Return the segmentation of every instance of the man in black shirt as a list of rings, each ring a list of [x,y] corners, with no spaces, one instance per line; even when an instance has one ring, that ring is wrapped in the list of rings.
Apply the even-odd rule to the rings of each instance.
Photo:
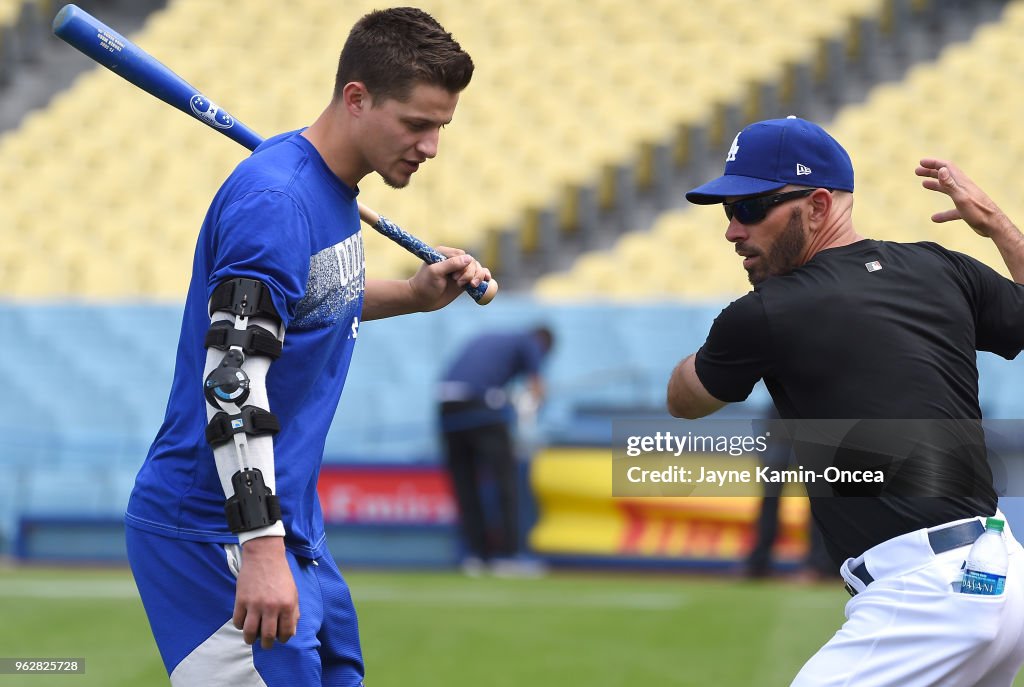
[[[805,665],[793,685],[1010,685],[1024,660],[1024,552],[1010,534],[1005,537],[1011,563],[1004,594],[993,598],[960,594],[954,586],[969,546],[982,530],[981,519],[997,513],[997,499],[985,454],[975,353],[983,349],[1012,360],[1024,345],[1024,240],[1016,227],[958,168],[938,160],[923,160],[917,171],[928,189],[949,194],[956,208],[933,216],[934,221],[964,220],[997,245],[1017,284],[976,260],[933,243],[904,244],[866,239],[855,232],[852,220],[854,178],[851,160],[840,144],[817,125],[792,117],[753,123],[734,138],[723,175],[687,193],[694,204],[723,204],[729,223],[725,235],[742,259],[754,290],[726,307],[716,320],[703,347],[677,365],[668,384],[668,410],[677,417],[698,418],[746,398],[757,381],[763,379],[782,418],[789,421],[799,462],[844,469],[878,468],[886,477],[880,485],[808,486],[813,515],[852,594],[844,627]]]

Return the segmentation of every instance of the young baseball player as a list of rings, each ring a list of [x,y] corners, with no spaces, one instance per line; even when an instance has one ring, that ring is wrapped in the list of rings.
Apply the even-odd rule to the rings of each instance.
[[[847,151],[820,127],[795,117],[754,123],[735,136],[723,175],[688,192],[687,199],[695,204],[723,204],[728,222],[725,236],[740,257],[755,289],[726,307],[715,321],[703,346],[676,366],[667,389],[671,414],[694,419],[746,398],[757,381],[763,378],[782,417],[796,421],[850,419],[860,446],[839,445],[835,458],[873,463],[886,479],[885,484],[838,486],[811,494],[812,513],[853,597],[846,607],[847,622],[803,668],[793,683],[799,687],[957,685],[1008,687],[1024,661],[1024,552],[1010,533],[1004,533],[1010,561],[1003,594],[984,596],[960,593],[958,583],[966,554],[998,507],[981,433],[975,350],[986,350],[1011,359],[1024,347],[1024,242],[1016,227],[958,168],[939,160],[924,160],[917,171],[927,188],[949,194],[957,209],[935,215],[936,222],[961,218],[997,244],[1017,284],[977,261],[933,243],[904,244],[866,239],[857,233],[852,222],[854,173]],[[904,421],[890,435],[889,418]]]
[[[349,590],[327,548],[316,486],[327,431],[337,408],[361,321],[444,307],[462,292],[462,287],[489,279],[491,273],[463,251],[442,249],[449,259],[420,269],[409,281],[366,281],[356,196],[360,179],[375,171],[392,187],[405,187],[421,164],[436,156],[440,129],[449,123],[474,70],[471,58],[431,16],[414,8],[398,8],[368,13],[353,28],[341,53],[333,99],[310,127],[269,139],[237,167],[215,196],[200,233],[184,314],[173,384],[164,422],[137,479],[126,514],[128,556],[156,641],[173,686],[361,686],[364,672],[356,619]]]

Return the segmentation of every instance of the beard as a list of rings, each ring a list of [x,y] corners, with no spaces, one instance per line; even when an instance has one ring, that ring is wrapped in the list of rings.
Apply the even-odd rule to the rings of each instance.
[[[408,186],[411,180],[409,177],[402,179],[395,179],[383,174],[379,174],[380,177],[389,188],[396,189],[402,189]]]
[[[765,253],[760,253],[760,258],[755,265],[747,269],[749,282],[755,286],[770,277],[788,274],[801,265],[800,261],[806,247],[807,238],[803,230],[802,217],[800,209],[794,209],[791,214],[786,226],[769,250]]]

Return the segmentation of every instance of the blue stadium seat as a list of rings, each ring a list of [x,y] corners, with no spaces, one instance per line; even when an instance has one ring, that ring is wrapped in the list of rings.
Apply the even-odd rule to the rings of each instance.
[[[437,454],[437,437],[433,416],[434,410],[431,397],[402,390],[401,392],[372,393],[368,390],[348,389],[343,397],[326,441],[324,457],[328,462],[408,462],[434,459]]]
[[[985,418],[994,419],[1012,419],[1024,417],[1024,400],[1022,400],[1022,389],[1024,389],[1024,377],[1007,363],[1005,369],[1000,373],[1002,377],[995,387],[995,391],[991,390],[991,378],[997,375],[990,374],[979,384],[987,390],[983,400],[983,410]]]
[[[0,367],[0,378],[4,379],[4,393],[0,395],[0,469],[5,472],[29,465],[42,465],[54,461],[59,442],[53,409],[34,401],[26,390]]]
[[[30,515],[50,515],[113,516],[122,512],[127,499],[118,497],[112,480],[114,471],[94,467],[86,468],[81,467],[39,468],[31,471],[24,491],[22,513]]]
[[[629,357],[625,340],[627,333],[622,323],[621,309],[603,304],[595,304],[563,309],[552,314],[551,321],[556,340],[550,359],[546,364],[549,390],[552,400],[558,397],[615,405],[633,402],[643,397],[641,364]]]
[[[999,397],[1007,382],[1006,373],[1004,366],[1005,361],[991,353],[979,352],[977,356],[977,363],[979,374],[979,396],[984,417],[993,418],[1002,416],[1001,410],[996,407],[999,402]]]
[[[118,340],[122,340],[141,352],[153,354],[146,362],[158,367],[172,369],[181,326],[182,309],[180,305],[164,305],[148,303],[124,304],[102,308],[98,313],[98,317],[102,322],[105,330]]]
[[[112,508],[116,510],[119,514],[126,509],[129,497],[134,486],[135,480],[138,470],[138,466],[125,466],[111,471],[109,483],[109,493]],[[141,466],[142,461],[140,457],[139,466]]]
[[[532,299],[508,297],[485,309],[465,299],[438,313],[367,323],[361,330],[350,375],[324,450],[329,461],[434,460],[439,453],[433,387],[457,349],[476,331],[517,330],[546,321],[556,333],[556,347],[546,365],[549,399],[540,414],[540,435],[566,436],[580,409],[664,412],[665,383],[676,362],[699,347],[722,304],[621,305],[608,303],[544,306]],[[35,307],[6,304],[0,306],[0,324],[25,334],[8,338],[8,348],[0,359],[0,377],[7,393],[0,396],[0,469],[15,470],[23,466],[122,473],[127,481],[140,465],[163,418],[180,318],[180,306],[144,305]],[[1024,380],[1019,364],[981,353],[979,361],[983,405],[987,418],[1022,417]],[[770,401],[763,386],[759,384],[745,406],[731,407],[731,412],[760,414]],[[145,402],[124,402],[124,390],[144,396]],[[63,339],[82,342],[74,351]]]
[[[703,343],[711,324],[721,309],[721,305],[703,307],[697,306],[682,309],[674,305],[641,305],[623,310],[620,321],[626,352],[626,358],[637,367],[645,380],[649,403],[660,408],[665,402],[665,389],[670,373],[681,360],[698,349]]]
[[[0,301],[0,334],[13,337],[21,333],[24,329],[21,316],[22,308],[12,302],[4,302]]]

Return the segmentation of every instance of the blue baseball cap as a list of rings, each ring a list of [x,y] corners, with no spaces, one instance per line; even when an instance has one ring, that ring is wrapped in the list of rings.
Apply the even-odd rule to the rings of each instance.
[[[854,176],[851,159],[845,149],[820,126],[794,116],[786,118],[760,121],[749,125],[736,135],[729,150],[723,175],[687,192],[686,199],[691,203],[703,205],[722,203],[726,197],[756,195],[778,189],[790,184],[853,192]]]

